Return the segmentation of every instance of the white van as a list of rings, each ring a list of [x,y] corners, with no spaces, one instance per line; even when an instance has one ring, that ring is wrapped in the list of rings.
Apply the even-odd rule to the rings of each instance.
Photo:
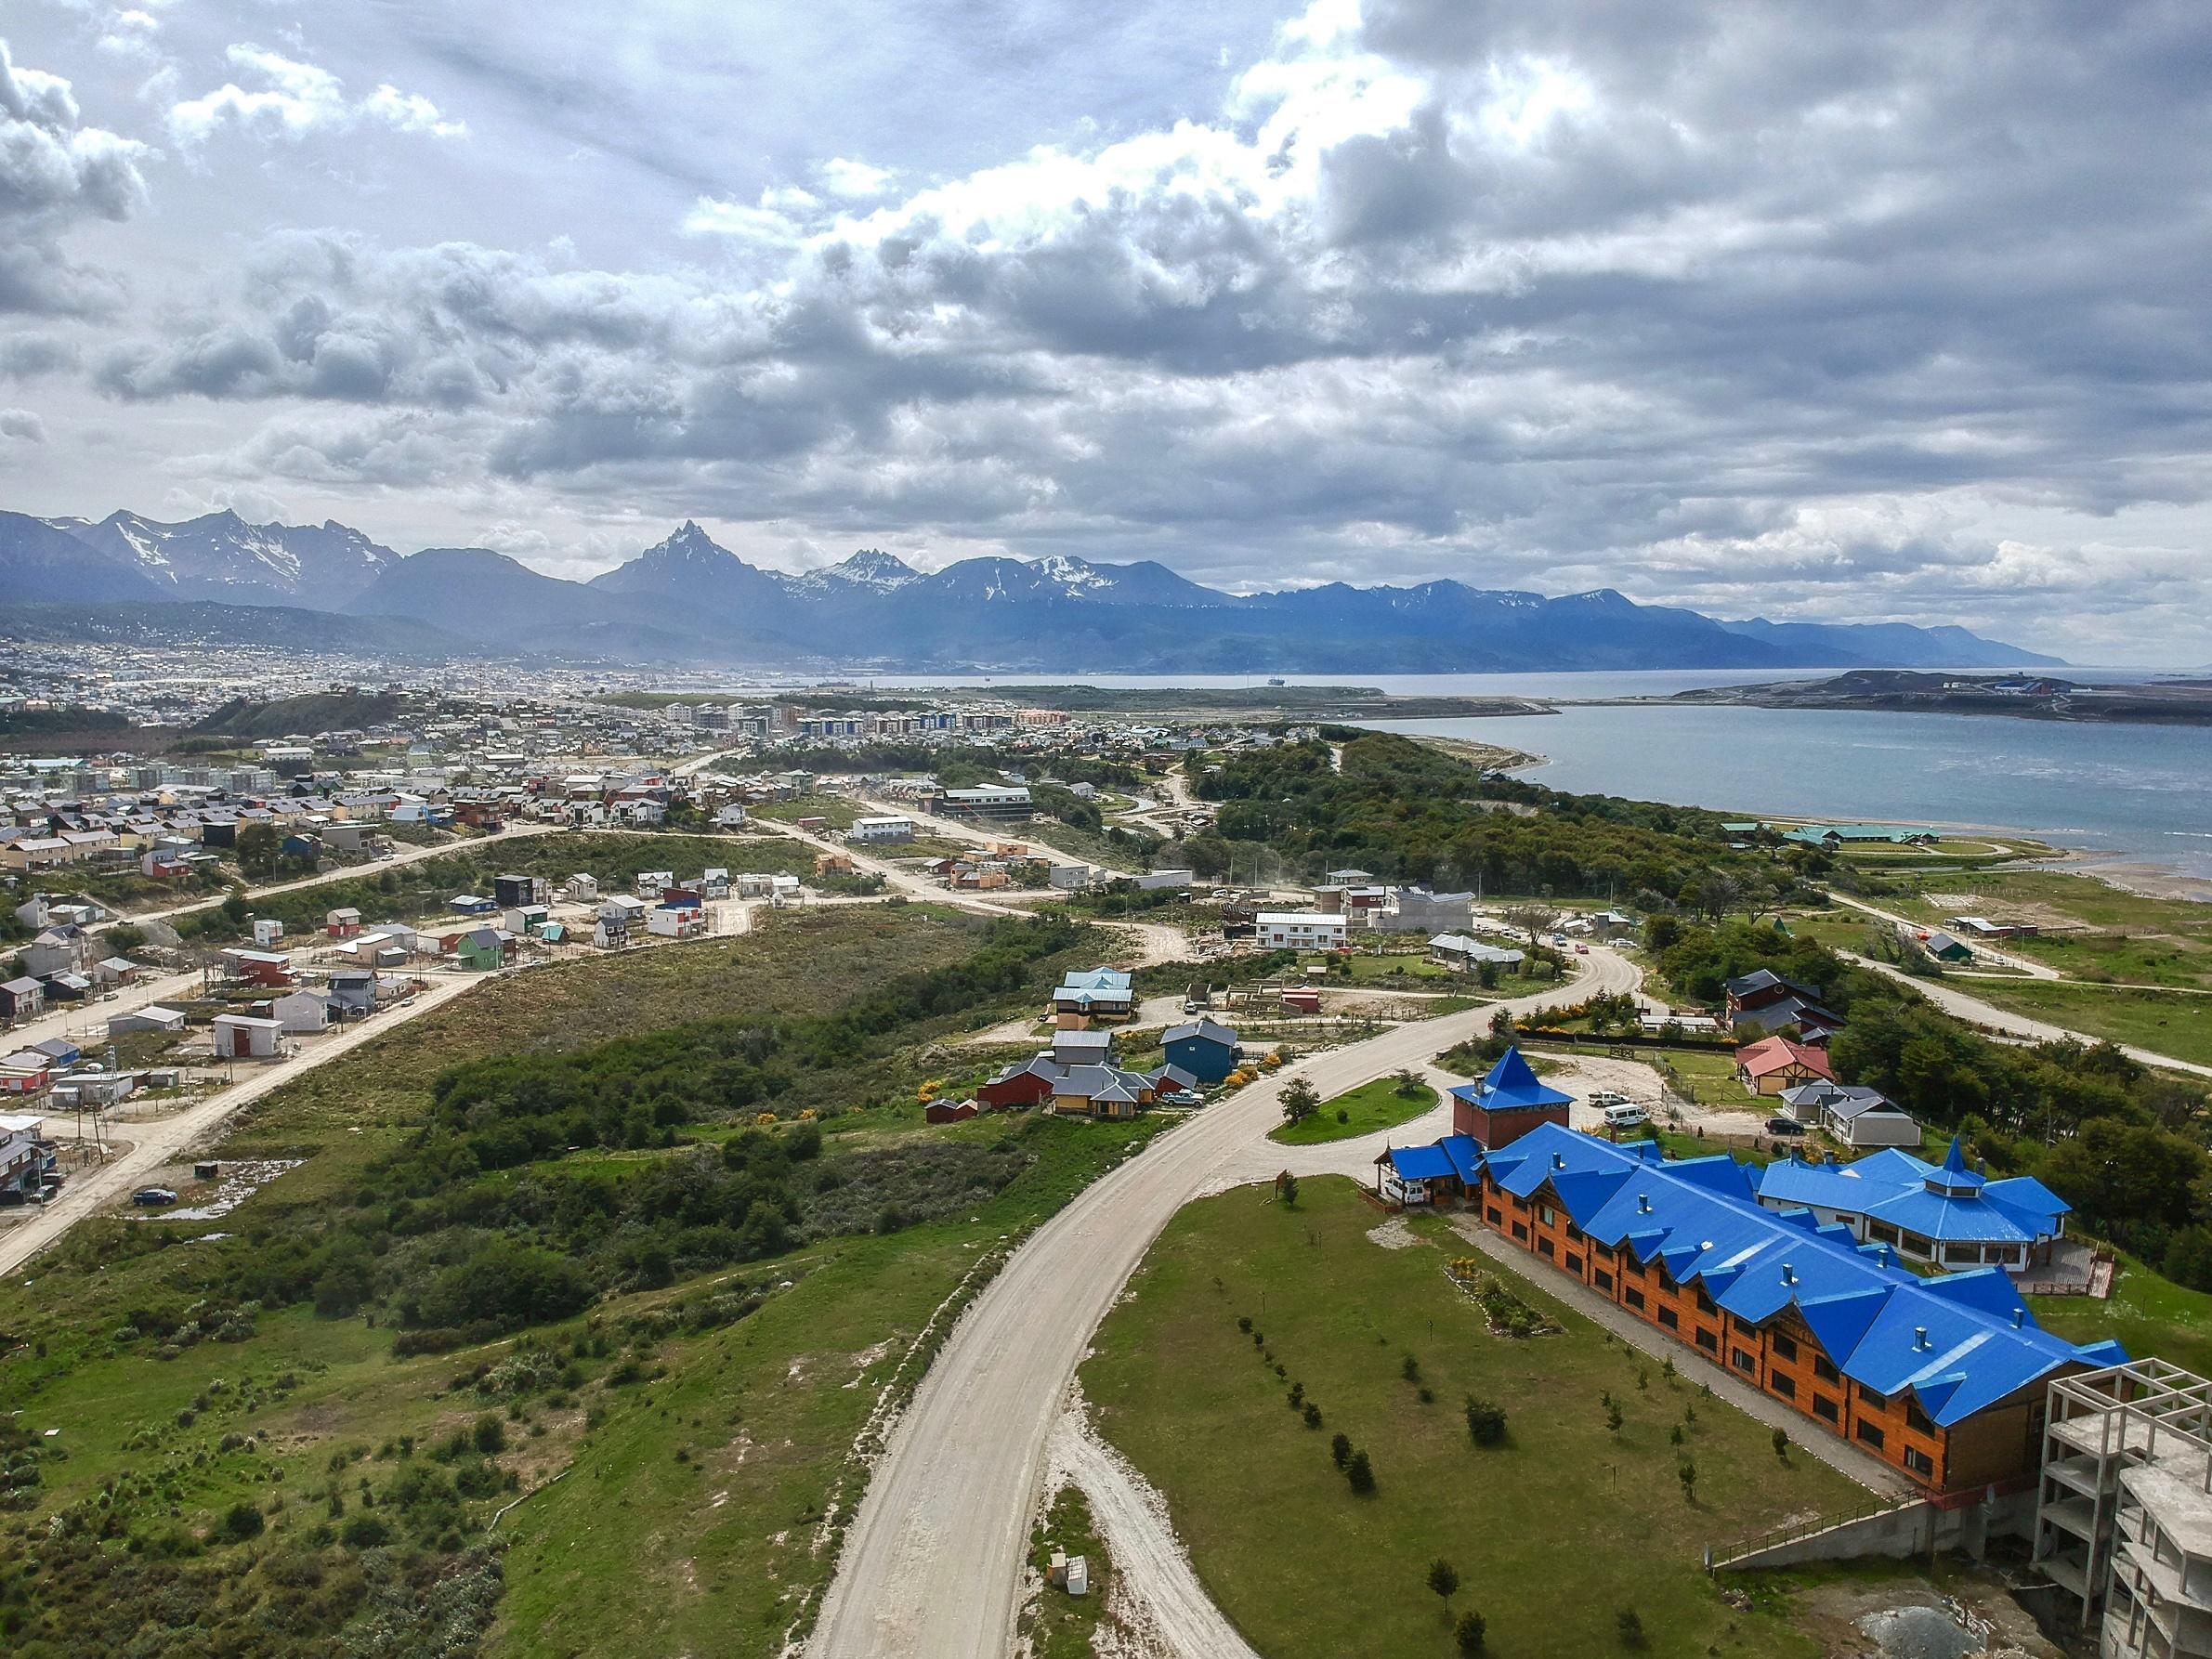
[[[1633,1102],[1621,1101],[1603,1106],[1603,1123],[1607,1129],[1624,1129],[1641,1127],[1648,1121],[1648,1114],[1643,1106]]]

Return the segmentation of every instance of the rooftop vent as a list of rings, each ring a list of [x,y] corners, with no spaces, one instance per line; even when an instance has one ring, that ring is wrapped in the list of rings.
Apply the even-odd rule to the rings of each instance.
[[[1557,1169],[1564,1169],[1565,1165],[1565,1160],[1563,1153],[1556,1151],[1552,1155],[1552,1168]]]
[[[1798,1281],[1792,1264],[1786,1262],[1782,1265],[1781,1272],[1782,1282],[1786,1285],[1793,1285]]]
[[[1917,1350],[1927,1350],[1930,1345],[1927,1328],[1916,1326],[1914,1333],[1914,1345]]]
[[[1651,1210],[1651,1203],[1647,1194],[1639,1194],[1637,1201],[1639,1212],[1648,1214]]]

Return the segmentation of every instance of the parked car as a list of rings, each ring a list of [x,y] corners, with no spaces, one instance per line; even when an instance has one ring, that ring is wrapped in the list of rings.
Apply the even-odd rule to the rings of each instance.
[[[132,1198],[134,1205],[146,1208],[158,1208],[177,1203],[179,1195],[172,1189],[155,1186],[139,1189],[133,1194]]]
[[[1588,945],[1583,943],[1577,943],[1575,947],[1576,954],[1586,956],[1590,954],[1590,948]]]
[[[59,1172],[47,1171],[40,1175],[40,1186],[45,1192],[51,1194],[59,1191],[64,1183],[66,1177]]]
[[[1765,1126],[1768,1132],[1777,1136],[1799,1136],[1805,1132],[1804,1126],[1793,1118],[1786,1116],[1776,1116],[1768,1119]]]
[[[1601,1109],[1631,1104],[1628,1096],[1614,1090],[1600,1090],[1589,1096],[1589,1104]]]
[[[1632,1102],[1623,1102],[1604,1107],[1603,1117],[1604,1126],[1610,1129],[1633,1128],[1640,1127],[1648,1122],[1648,1114],[1643,1106]]]

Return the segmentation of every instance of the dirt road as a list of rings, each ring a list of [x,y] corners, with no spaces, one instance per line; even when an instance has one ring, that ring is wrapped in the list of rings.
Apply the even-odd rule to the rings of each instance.
[[[0,1274],[12,1274],[79,1221],[145,1182],[156,1170],[183,1157],[234,1113],[294,1078],[479,986],[505,975],[475,973],[437,983],[405,1005],[359,1024],[354,1029],[272,1064],[259,1064],[242,1080],[168,1117],[132,1123],[133,1143],[127,1152],[73,1175],[59,1195],[32,1217],[0,1233]]]
[[[2073,1040],[2093,1045],[2102,1039],[2006,1011],[1944,983],[1909,976],[1892,966],[1865,957],[1851,956],[1852,961],[1913,987],[1944,1012],[2002,1034],[2033,1042]],[[2212,1078],[2212,1065],[2191,1062],[2129,1045],[2117,1045],[2126,1055],[2142,1065],[2188,1073],[2195,1077]]]
[[[1405,1066],[1421,1066],[1438,1051],[1485,1031],[1499,1006],[1514,1012],[1577,1000],[1594,991],[1635,991],[1640,974],[1613,951],[1592,950],[1583,977],[1539,995],[1409,1025],[1304,1061],[1207,1109],[1089,1188],[1027,1240],[974,1304],[923,1381],[873,1476],[857,1516],[808,1651],[821,1659],[967,1659],[1007,1652],[1013,1635],[1024,1541],[1041,1481],[1050,1430],[1093,1333],[1158,1232],[1184,1203],[1211,1188],[1220,1169],[1250,1150],[1279,1118],[1279,1090],[1290,1076],[1305,1076],[1326,1098]],[[1237,1659],[1201,1647],[1193,1659]]]

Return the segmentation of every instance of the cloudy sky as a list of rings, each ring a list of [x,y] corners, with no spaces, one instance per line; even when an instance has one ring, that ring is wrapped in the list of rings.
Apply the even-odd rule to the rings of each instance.
[[[2212,10],[2200,0],[1743,4],[1320,0],[1303,11],[1253,0],[822,0],[794,7],[697,0],[7,0],[0,7],[0,504],[25,512],[338,517],[397,547],[487,543],[565,576],[605,568],[693,516],[747,557],[792,569],[879,544],[932,565],[981,551],[1157,558],[1217,585],[1458,579],[1559,594],[1603,584],[1733,615],[1959,621],[2094,661],[2212,660]]]

